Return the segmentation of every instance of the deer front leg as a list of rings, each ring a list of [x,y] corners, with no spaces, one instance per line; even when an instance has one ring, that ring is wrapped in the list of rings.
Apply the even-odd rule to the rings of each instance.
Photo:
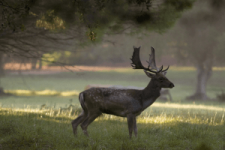
[[[134,128],[134,124],[135,116],[136,115],[131,114],[127,115],[127,120],[129,132],[130,139],[132,136],[132,132]]]

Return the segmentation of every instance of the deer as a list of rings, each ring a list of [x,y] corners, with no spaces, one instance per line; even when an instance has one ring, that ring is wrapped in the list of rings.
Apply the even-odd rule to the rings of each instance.
[[[137,136],[137,130],[136,117],[141,114],[144,110],[154,103],[159,96],[160,96],[160,92],[161,88],[173,88],[174,84],[166,78],[166,74],[169,66],[163,71],[163,65],[159,68],[156,67],[155,58],[155,51],[153,47],[151,47],[151,53],[149,56],[148,67],[144,67],[140,59],[140,48],[133,47],[134,51],[131,60],[132,61],[131,66],[135,69],[142,69],[145,73],[151,79],[147,86],[143,90],[131,89],[126,89],[104,88],[91,88],[80,93],[79,96],[79,101],[82,108],[82,112],[76,119],[71,122],[72,124],[73,132],[76,137],[77,133],[77,129],[78,125],[80,125],[85,135],[88,136],[87,128],[96,118],[102,114],[109,114],[122,117],[126,117],[127,119],[129,133],[129,137],[132,138],[133,131],[136,138]]]

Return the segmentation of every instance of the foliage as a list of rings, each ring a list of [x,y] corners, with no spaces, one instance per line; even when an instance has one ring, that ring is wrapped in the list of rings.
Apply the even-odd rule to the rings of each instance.
[[[71,56],[69,55],[71,54],[68,55],[68,52],[67,51],[61,52],[56,51],[52,53],[47,53],[43,54],[42,59],[43,65],[48,65],[53,63],[59,61],[59,59],[60,59],[64,56],[66,56],[67,59],[67,56]]]
[[[47,30],[60,30],[65,29],[65,25],[64,21],[60,18],[54,15],[54,10],[50,11],[47,11],[45,15],[43,15],[40,19],[36,21],[36,26],[39,28],[43,28]]]
[[[18,22],[22,19],[21,17],[29,14],[41,19],[37,21],[37,27],[43,27],[46,29],[54,29],[58,28],[62,29],[66,28],[64,24],[75,26],[82,26],[91,30],[90,33],[97,34],[93,31],[95,28],[106,29],[110,29],[114,32],[121,28],[126,28],[125,26],[131,24],[133,29],[144,25],[144,29],[145,28],[156,30],[164,30],[172,26],[175,21],[179,16],[181,12],[192,7],[194,0],[180,0],[176,2],[172,0],[168,0],[164,2],[150,0],[146,1],[127,0],[117,1],[90,0],[86,1],[80,0],[68,0],[64,1],[58,0],[50,1],[38,0],[23,0],[19,1],[11,0],[7,2],[5,0],[1,0],[0,6],[3,6],[3,10],[12,11],[14,15],[7,15],[10,16],[17,16],[19,19],[13,19],[16,17],[6,20],[9,22],[4,24],[6,27],[10,24],[15,22],[18,24],[22,24]],[[88,35],[91,40],[95,40],[92,35]],[[2,16],[6,18],[8,16],[3,13]],[[24,28],[24,24],[20,25]]]
[[[167,0],[164,2],[168,5],[171,5],[175,7],[175,9],[179,10],[183,10],[189,8],[191,8],[194,1],[195,0],[191,1],[188,1],[184,0],[180,1],[172,0]]]
[[[0,32],[4,31],[5,30],[10,30],[14,32],[19,29],[20,30],[25,30],[24,20],[29,14],[31,4],[32,6],[31,0],[16,0],[18,1],[12,0],[0,0],[0,12],[1,10],[0,19],[1,24],[0,28]]]

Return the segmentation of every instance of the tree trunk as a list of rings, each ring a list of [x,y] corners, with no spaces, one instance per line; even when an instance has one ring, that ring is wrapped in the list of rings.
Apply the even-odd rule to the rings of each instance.
[[[206,93],[206,87],[208,79],[211,77],[212,73],[212,64],[210,60],[208,60],[202,63],[199,63],[197,66],[197,84],[195,93],[192,95],[187,97],[186,99],[189,100],[207,100],[209,99]]]
[[[34,70],[36,69],[37,62],[37,58],[33,58],[32,60],[31,58],[31,69]]]
[[[42,58],[43,54],[41,54],[39,60],[39,68],[37,69],[41,70],[42,68]]]
[[[1,84],[1,80],[4,75],[5,75],[4,70],[4,63],[5,65],[4,58],[4,53],[0,52],[0,96],[3,95],[8,95],[6,94],[5,94],[3,88],[1,87],[2,85]]]
[[[3,59],[4,57],[4,53],[0,52],[0,77],[4,76],[4,63]]]
[[[42,61],[43,60],[39,59],[39,65],[38,69],[41,70],[42,68]]]

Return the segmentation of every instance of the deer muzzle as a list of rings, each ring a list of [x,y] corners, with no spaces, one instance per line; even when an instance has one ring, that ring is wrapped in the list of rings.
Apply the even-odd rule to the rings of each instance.
[[[169,87],[171,88],[175,87],[173,83],[170,83]]]

